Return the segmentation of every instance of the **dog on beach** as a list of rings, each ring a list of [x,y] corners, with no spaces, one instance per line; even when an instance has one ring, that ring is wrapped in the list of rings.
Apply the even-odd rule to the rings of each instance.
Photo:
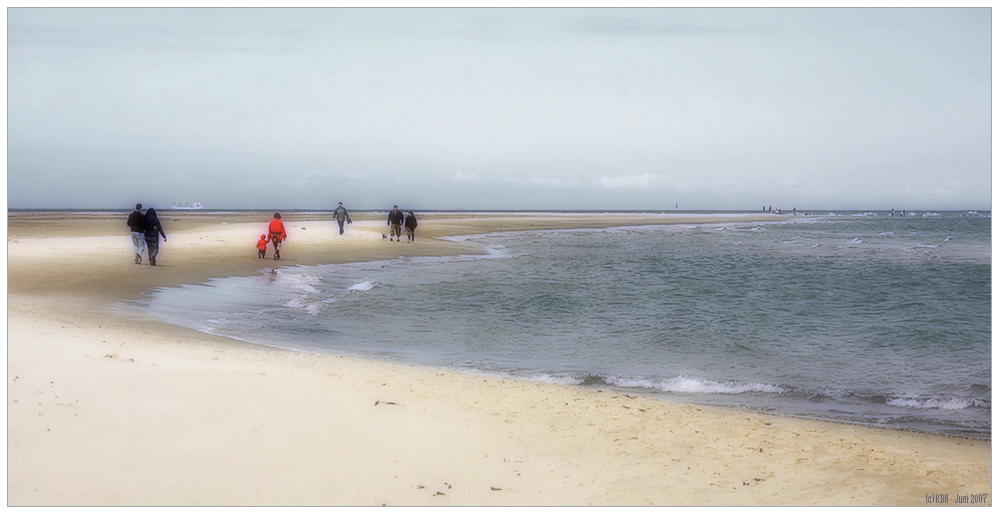
[[[380,235],[382,236],[382,240],[386,240],[388,239],[387,234],[383,233]]]

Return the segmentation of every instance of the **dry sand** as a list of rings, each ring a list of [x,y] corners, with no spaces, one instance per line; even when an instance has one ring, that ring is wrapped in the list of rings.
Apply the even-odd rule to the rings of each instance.
[[[952,505],[959,495],[987,494],[991,506],[991,442],[846,425],[663,402],[652,398],[336,356],[304,354],[253,346],[122,313],[110,305],[157,287],[200,282],[212,277],[255,274],[276,262],[257,260],[254,244],[269,220],[269,214],[160,213],[169,239],[161,244],[160,266],[135,265],[123,215],[10,214],[8,221],[8,505],[926,505],[928,495],[947,494]],[[416,245],[382,241],[383,215],[358,215],[343,238],[327,215],[287,215],[289,234],[280,266],[386,259],[402,255],[451,255],[478,251],[476,246],[431,239],[435,236],[511,230],[726,221],[726,217],[626,215],[423,215]],[[773,214],[740,218],[774,220]]]

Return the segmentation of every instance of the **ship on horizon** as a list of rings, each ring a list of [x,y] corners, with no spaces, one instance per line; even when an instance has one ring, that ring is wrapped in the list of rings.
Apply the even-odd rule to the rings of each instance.
[[[170,209],[190,210],[193,209],[204,209],[200,202],[195,202],[191,204],[186,203],[178,204],[174,201],[173,203],[165,206],[165,208]]]

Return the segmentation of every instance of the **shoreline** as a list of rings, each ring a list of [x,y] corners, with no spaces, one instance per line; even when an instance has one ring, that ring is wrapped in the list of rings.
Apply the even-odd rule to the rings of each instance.
[[[612,382],[588,384],[586,380],[615,378],[607,375],[588,375],[584,377],[540,371],[536,373],[520,374],[508,371],[480,369],[448,365],[416,362],[394,354],[309,346],[297,346],[293,343],[281,344],[220,334],[157,316],[159,322],[210,337],[227,339],[239,343],[268,349],[314,355],[321,358],[335,358],[344,357],[381,363],[389,366],[406,365],[428,368],[443,371],[497,379],[517,380],[534,383],[545,383],[588,391],[604,389],[620,394],[638,395],[663,402],[769,416],[819,422],[947,437],[977,441],[991,442],[991,432],[985,433],[956,430],[948,426],[950,431],[915,428],[831,417],[813,416],[804,413],[756,408],[747,404],[736,405],[699,398],[699,394],[655,390],[640,386],[618,385]],[[116,302],[111,306],[123,317],[136,318],[142,314],[142,307],[135,307]],[[498,233],[463,236],[455,239],[461,242]],[[337,265],[332,263],[294,267],[300,269]],[[394,260],[364,261],[365,264],[389,264]],[[463,255],[453,257],[490,258],[484,255]],[[551,231],[558,232],[581,230],[606,230],[602,229],[567,229]],[[705,380],[714,385],[730,383]],[[260,269],[256,277],[265,273],[267,269]],[[624,229],[645,228],[641,227],[620,227]]]
[[[156,321],[138,323],[107,308],[118,300],[135,298],[156,287],[196,283],[219,276],[248,276],[263,264],[254,257],[252,243],[266,222],[241,215],[175,216],[166,210],[162,215],[169,240],[161,245],[161,267],[134,266],[123,216],[29,224],[12,212],[8,219],[8,492],[10,505],[440,505],[925,505],[925,495],[947,491],[977,494],[991,492],[991,441],[763,414],[569,386],[341,356],[325,356],[263,347]],[[422,217],[417,244],[384,243],[380,238],[380,215],[357,215],[345,238],[333,234],[336,223],[311,213],[288,215],[289,239],[280,266],[358,262],[409,255],[458,255],[477,247],[431,237],[477,235],[494,223],[508,231],[622,227],[620,217],[539,215],[526,217],[460,214]],[[783,221],[768,214],[738,216],[738,221]],[[348,470],[330,469],[324,462],[349,462]],[[405,425],[409,435],[390,429]]]

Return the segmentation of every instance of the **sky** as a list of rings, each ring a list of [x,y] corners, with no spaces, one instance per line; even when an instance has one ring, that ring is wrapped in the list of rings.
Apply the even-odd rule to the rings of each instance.
[[[951,9],[674,9],[50,9],[8,8],[7,13],[7,192],[8,208],[128,208],[138,201],[148,206],[198,201],[207,208],[332,209],[341,201],[350,209],[481,210],[656,210],[861,209],[991,209],[991,11],[987,8]]]

